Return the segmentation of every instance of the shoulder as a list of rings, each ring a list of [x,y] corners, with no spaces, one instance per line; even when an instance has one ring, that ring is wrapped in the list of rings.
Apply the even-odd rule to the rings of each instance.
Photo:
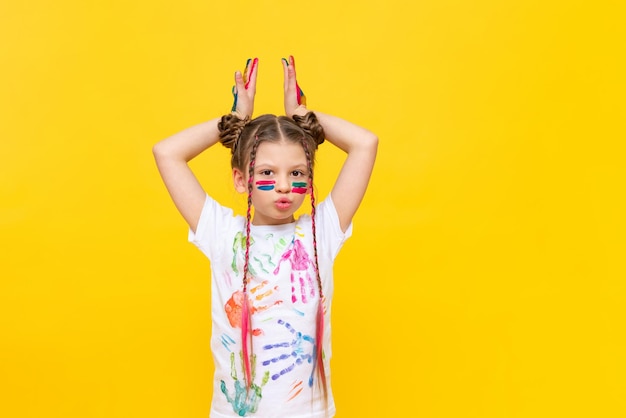
[[[246,220],[241,216],[235,214],[231,208],[221,205],[217,201],[207,194],[205,200],[195,232],[190,228],[188,238],[189,241],[199,246],[205,246],[211,242],[217,245],[232,235],[231,231],[241,231]]]
[[[350,223],[346,231],[342,231],[339,216],[333,200],[330,194],[317,206],[316,211],[315,222],[321,226],[323,226],[326,233],[331,233],[338,238],[342,240],[349,238],[352,234],[352,223]]]
[[[316,206],[315,215],[315,225],[317,241],[331,243],[340,243],[344,241],[352,235],[352,224],[350,224],[346,231],[342,231],[338,214],[330,194]],[[297,227],[309,230],[312,226],[313,220],[310,214],[304,214],[299,217],[297,221]]]

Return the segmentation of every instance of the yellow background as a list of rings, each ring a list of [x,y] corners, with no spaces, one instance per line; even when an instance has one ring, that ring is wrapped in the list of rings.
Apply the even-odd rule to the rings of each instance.
[[[208,416],[211,389],[209,263],[186,239],[187,230],[160,181],[151,154],[152,144],[186,127],[229,111],[232,74],[251,56],[260,57],[257,114],[282,112],[282,73],[279,59],[292,53],[297,59],[300,83],[312,108],[341,116],[371,129],[380,136],[379,159],[351,238],[336,261],[333,379],[339,417],[626,417],[624,217],[625,5],[618,1],[327,1],[57,1],[37,0],[32,2],[2,1],[0,13],[0,416],[10,418],[188,418]],[[192,164],[205,187],[223,203],[241,209],[244,201],[232,188],[226,148],[206,152]],[[343,155],[326,144],[318,154],[317,189],[320,200],[329,192]]]

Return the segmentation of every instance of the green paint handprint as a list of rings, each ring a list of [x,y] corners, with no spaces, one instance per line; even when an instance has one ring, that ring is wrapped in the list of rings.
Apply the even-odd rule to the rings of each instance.
[[[230,356],[231,364],[231,376],[234,380],[234,394],[232,394],[228,390],[224,381],[221,381],[221,390],[225,395],[227,400],[232,406],[234,412],[240,416],[245,416],[249,413],[255,413],[262,398],[262,387],[269,381],[269,370],[264,373],[260,386],[254,383],[256,375],[256,355],[253,355],[251,360],[252,376],[252,383],[247,391],[245,382],[238,379],[235,363],[235,353],[231,352]],[[241,359],[243,363],[242,353],[240,352]]]
[[[245,253],[246,245],[246,238],[243,232],[237,232],[233,240],[232,250],[233,252],[233,257],[231,267],[234,273],[239,273],[237,266],[237,256],[240,250],[242,254]],[[250,273],[255,276],[256,274],[250,265]],[[250,236],[250,245],[252,246],[254,243],[254,239]]]

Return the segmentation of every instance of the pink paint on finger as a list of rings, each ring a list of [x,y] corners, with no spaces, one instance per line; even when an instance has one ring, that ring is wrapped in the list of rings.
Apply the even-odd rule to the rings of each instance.
[[[255,68],[258,62],[258,58],[255,58],[252,62],[252,67],[250,71],[250,76],[246,83],[245,84],[245,88],[247,89],[249,85],[252,78],[252,76],[255,70]]]

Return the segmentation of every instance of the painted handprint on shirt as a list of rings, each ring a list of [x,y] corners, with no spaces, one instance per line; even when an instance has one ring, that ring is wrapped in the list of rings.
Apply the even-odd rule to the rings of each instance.
[[[234,412],[238,415],[243,417],[251,413],[255,413],[262,398],[262,389],[269,380],[269,371],[264,372],[260,385],[255,383],[256,377],[256,354],[251,357],[252,381],[247,391],[245,381],[240,381],[237,376],[237,372],[235,362],[235,353],[231,352],[230,356],[231,366],[231,377],[233,378],[234,388],[233,394],[229,391],[225,382],[221,379],[221,390],[227,400],[232,406]],[[240,358],[243,356],[240,351]]]
[[[241,232],[237,232],[233,240],[232,248],[233,254],[232,260],[231,267],[234,273],[240,273],[237,264],[237,260],[240,250],[242,254],[245,253],[246,245],[246,238],[245,234]],[[250,237],[250,245],[254,245],[254,241],[252,237]],[[256,274],[250,266],[250,272],[252,275]]]
[[[309,299],[314,297],[316,293],[316,287],[310,273],[309,267],[315,268],[314,264],[301,241],[295,238],[286,252],[282,255],[278,265],[274,271],[275,276],[279,273],[281,265],[284,261],[289,261],[291,269],[290,281],[291,279],[292,302],[296,303],[299,299],[303,303],[307,303]]]
[[[315,338],[305,334],[293,328],[291,324],[280,319],[276,322],[286,328],[292,335],[291,341],[284,341],[277,343],[263,346],[263,350],[268,354],[274,356],[261,362],[263,366],[269,366],[276,365],[276,371],[271,374],[271,379],[276,380],[294,370],[296,367],[306,363],[312,364],[315,348]],[[313,384],[313,374],[311,374],[308,384],[311,388]]]
[[[273,294],[278,291],[278,285],[268,289],[266,288],[270,281],[266,280],[260,284],[251,288],[249,291],[249,299],[251,307],[251,315],[264,311],[282,303],[282,300],[278,300],[271,304],[265,305],[261,304],[262,301]],[[234,328],[241,328],[244,296],[243,291],[238,290],[229,298],[224,307],[227,316],[230,324]],[[260,328],[252,329],[252,334],[256,336],[263,334]]]

